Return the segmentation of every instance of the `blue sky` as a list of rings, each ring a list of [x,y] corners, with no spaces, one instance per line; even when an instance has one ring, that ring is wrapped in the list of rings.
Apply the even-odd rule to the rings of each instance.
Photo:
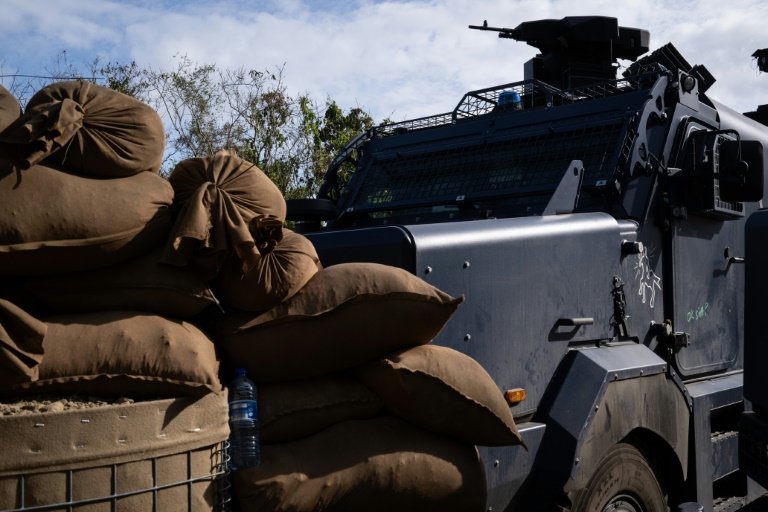
[[[307,92],[320,101],[329,96],[345,109],[359,105],[378,120],[388,116],[398,120],[450,111],[466,91],[521,80],[523,63],[535,55],[536,50],[524,44],[467,29],[468,24],[481,24],[486,18],[491,25],[510,27],[535,19],[595,14],[618,17],[620,25],[648,29],[651,34],[651,50],[672,41],[691,64],[704,64],[718,80],[708,94],[739,111],[751,110],[768,101],[768,77],[757,74],[751,55],[757,48],[768,48],[768,34],[763,27],[768,17],[768,3],[763,0],[697,0],[621,2],[614,0],[584,0],[579,2],[559,0],[400,0],[396,1],[350,0],[256,0],[185,1],[169,0],[0,0],[0,45],[5,51],[0,58],[0,74],[45,74],[57,54],[65,50],[69,61],[78,65],[99,57],[104,62],[137,62],[140,66],[167,69],[174,68],[174,55],[185,54],[196,63],[215,63],[221,68],[272,69],[283,64],[285,81],[291,93]],[[0,78],[6,87],[10,78]]]

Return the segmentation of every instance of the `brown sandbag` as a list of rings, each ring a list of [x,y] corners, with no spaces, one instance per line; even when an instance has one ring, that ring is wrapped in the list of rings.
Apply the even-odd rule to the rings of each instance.
[[[261,442],[266,444],[292,441],[313,434],[329,426],[346,420],[366,418],[374,416],[384,408],[380,398],[351,374],[344,372],[310,379],[281,383],[261,384],[258,389],[258,409]]]
[[[231,360],[248,369],[252,379],[257,382],[281,382],[312,377],[354,367],[398,349],[428,343],[439,333],[464,299],[454,298],[406,271],[398,268],[372,263],[346,263],[325,268],[317,273],[296,295],[268,311],[258,315],[231,312],[221,317],[217,327],[217,342]]]
[[[167,181],[155,174],[145,173],[123,178],[107,179],[90,178],[67,172],[60,168],[41,164],[24,171],[0,173],[0,275],[36,275],[69,272],[106,266],[128,260],[145,253],[162,244],[166,239],[172,225],[170,206],[173,200],[173,191]]]
[[[81,393],[85,395],[145,397],[199,396],[222,390],[217,374],[219,366],[212,341],[200,329],[189,323],[135,311],[108,311],[78,315],[62,315],[44,319],[49,329],[43,343],[45,355],[39,367],[39,378],[36,382],[18,384],[1,389],[3,395],[60,394]]]
[[[0,385],[8,385],[13,383],[35,381],[38,377],[38,368],[43,356],[43,340],[47,331],[47,327],[45,323],[33,317],[20,308],[8,301],[0,299]]]
[[[416,425],[431,431],[447,435],[462,441],[481,446],[500,446],[523,444],[509,406],[495,383],[482,366],[470,357],[451,348],[435,345],[424,345],[396,352],[356,369],[357,376],[383,400],[386,406],[391,412]]]
[[[412,426],[396,417],[384,417],[338,423],[315,435],[292,443],[261,446],[262,464],[258,467],[234,471],[234,491],[243,510],[268,510],[272,512],[313,512],[319,510],[326,512],[452,512],[483,512],[486,504],[486,487],[484,470],[476,448]]]
[[[157,173],[161,165],[165,146],[165,133],[161,118],[151,107],[128,95],[85,81],[71,81],[51,84],[38,91],[29,101],[23,115],[0,135],[0,142],[13,145],[19,167],[27,169],[46,159],[82,174],[101,177],[118,177],[129,176],[146,171]]]
[[[0,132],[2,132],[10,125],[18,119],[22,115],[22,110],[19,102],[13,94],[0,84]]]
[[[242,274],[242,266],[238,258],[230,258],[222,269],[213,285],[217,296],[222,303],[244,311],[263,311],[271,308],[295,295],[322,267],[316,251],[312,243],[302,235],[283,228],[281,237],[272,250],[267,251],[261,250],[262,256],[256,265],[246,274]]]
[[[56,313],[80,313],[111,310],[137,310],[177,318],[189,318],[198,314],[215,301],[207,282],[189,270],[160,263],[162,246],[149,253],[121,264],[93,270],[33,278],[26,281],[23,286],[41,303]]]
[[[260,220],[271,220],[281,223],[285,220],[286,204],[281,192],[265,173],[253,164],[238,157],[233,151],[223,150],[212,156],[186,159],[177,165],[169,177],[169,181],[175,191],[174,208],[180,211],[165,251],[164,262],[178,266],[195,265],[209,278],[215,277],[223,263],[229,255],[235,254],[242,263],[244,273],[259,261],[260,255],[252,234]]]

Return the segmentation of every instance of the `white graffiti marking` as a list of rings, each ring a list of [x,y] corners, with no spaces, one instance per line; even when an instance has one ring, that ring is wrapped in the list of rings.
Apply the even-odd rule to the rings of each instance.
[[[647,247],[644,247],[642,252],[638,256],[638,260],[635,266],[636,273],[635,280],[639,282],[638,295],[641,295],[643,305],[647,301],[650,307],[654,308],[656,290],[661,290],[660,279],[650,267],[650,260],[649,262]]]

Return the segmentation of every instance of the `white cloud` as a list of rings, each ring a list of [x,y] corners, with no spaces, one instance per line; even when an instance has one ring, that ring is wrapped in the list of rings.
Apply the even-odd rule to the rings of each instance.
[[[578,15],[601,15],[617,17],[621,25],[650,30],[652,50],[671,41],[692,64],[704,64],[718,79],[709,94],[739,111],[750,110],[767,101],[768,77],[757,77],[749,55],[756,49],[768,46],[761,24],[768,18],[768,3],[755,0],[734,0],[726,4],[717,0],[620,2],[604,0],[567,1],[563,0],[456,0],[384,1],[362,0],[332,1],[281,0],[249,1],[90,0],[86,8],[77,0],[5,0],[0,21],[0,44],[15,51],[3,57],[5,66],[29,73],[41,71],[60,50],[68,49],[70,58],[92,60],[95,55],[111,61],[136,60],[139,65],[166,69],[174,66],[173,55],[184,54],[198,63],[215,63],[223,68],[272,68],[286,63],[286,81],[292,93],[307,92],[321,100],[329,95],[345,108],[359,105],[380,119],[394,113],[395,120],[450,111],[466,91],[522,79],[523,63],[535,55],[535,49],[522,43],[498,39],[495,34],[468,30],[467,26],[487,19],[490,25],[513,27],[524,21]]]

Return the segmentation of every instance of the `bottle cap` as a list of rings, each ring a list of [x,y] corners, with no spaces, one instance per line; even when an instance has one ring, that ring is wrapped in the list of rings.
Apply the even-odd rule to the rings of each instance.
[[[235,370],[235,374],[238,376],[242,375],[246,375],[248,372],[246,368],[238,368]]]

